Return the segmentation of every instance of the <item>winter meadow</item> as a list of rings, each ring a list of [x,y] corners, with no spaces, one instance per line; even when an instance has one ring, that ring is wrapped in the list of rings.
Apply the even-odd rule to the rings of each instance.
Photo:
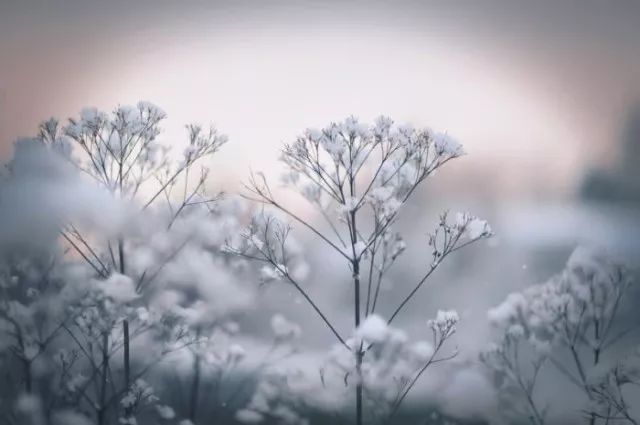
[[[0,339],[0,425],[289,425],[640,424],[640,270],[640,150],[639,9],[636,4],[565,6],[552,2],[516,6],[503,0],[451,5],[433,1],[271,2],[38,1],[0,2]]]

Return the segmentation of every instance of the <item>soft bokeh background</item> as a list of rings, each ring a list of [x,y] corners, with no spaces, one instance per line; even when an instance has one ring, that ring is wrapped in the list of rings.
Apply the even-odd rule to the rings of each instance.
[[[640,255],[640,62],[640,2],[629,0],[602,2],[540,1],[395,1],[151,1],[1,1],[0,6],[0,158],[9,158],[15,138],[33,134],[39,121],[53,115],[66,119],[88,105],[105,109],[146,99],[160,105],[169,115],[165,136],[170,141],[184,140],[183,125],[193,121],[213,123],[231,138],[212,165],[212,186],[234,193],[253,168],[276,178],[281,168],[277,161],[280,146],[308,126],[318,127],[352,114],[368,121],[381,114],[448,133],[462,142],[468,154],[435,176],[407,208],[404,229],[410,253],[397,271],[388,298],[391,307],[419,276],[424,237],[442,208],[469,210],[490,220],[497,235],[485,249],[475,248],[440,271],[418,302],[414,302],[400,322],[412,333],[424,332],[424,320],[437,308],[458,308],[463,318],[458,342],[465,357],[471,359],[488,341],[487,309],[501,301],[508,292],[545,279],[561,268],[572,248],[579,243],[602,245],[636,269]],[[310,291],[343,323],[350,324],[349,312],[335,299],[337,293],[347,306],[351,290],[342,282],[349,274],[320,273],[333,258],[316,259],[311,265]],[[321,349],[331,337],[294,295],[282,288],[267,292],[268,304],[305,323],[307,347]],[[258,332],[269,310],[246,316],[244,325]],[[318,242],[301,234],[306,250],[314,252]]]

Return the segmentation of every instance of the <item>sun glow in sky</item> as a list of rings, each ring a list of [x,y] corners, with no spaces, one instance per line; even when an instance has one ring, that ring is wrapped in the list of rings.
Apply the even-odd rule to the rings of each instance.
[[[146,99],[168,111],[165,138],[184,141],[183,125],[190,122],[213,123],[231,138],[214,165],[216,182],[234,190],[250,169],[275,171],[279,147],[307,127],[318,127],[353,114],[368,122],[380,114],[448,133],[463,142],[469,154],[463,176],[454,171],[449,178],[464,179],[472,176],[504,195],[528,193],[564,194],[574,189],[587,164],[610,161],[616,150],[610,148],[622,121],[619,114],[629,102],[614,83],[626,83],[629,71],[606,68],[604,60],[612,53],[601,45],[585,50],[581,43],[563,35],[561,27],[555,45],[530,45],[526,24],[521,35],[501,38],[469,8],[464,14],[433,8],[427,15],[411,1],[412,8],[356,7],[363,2],[354,2],[337,11],[337,6],[289,8],[206,7],[198,2],[181,10],[164,3],[145,18],[144,2],[129,11],[80,5],[67,11],[37,9],[12,23],[15,31],[21,20],[38,22],[20,36],[0,43],[0,50],[7,59],[0,67],[0,154],[7,156],[11,142],[18,136],[33,134],[38,121],[53,115],[63,118],[76,115],[83,106],[90,105],[105,109]],[[606,85],[583,87],[601,79],[604,71],[618,80]],[[573,66],[561,53],[573,45]],[[590,93],[607,108],[599,110],[584,92]]]
[[[375,40],[309,38],[288,40],[285,34],[275,34],[270,37],[252,40],[236,40],[224,45],[169,46],[138,58],[136,65],[114,78],[99,96],[104,103],[133,102],[139,98],[152,99],[168,111],[167,137],[181,138],[179,125],[190,120],[201,122],[213,121],[232,140],[224,149],[222,165],[225,174],[240,179],[249,167],[263,169],[272,167],[281,143],[291,141],[303,128],[321,126],[352,114],[369,121],[383,112],[399,121],[405,121],[447,132],[462,140],[475,161],[499,161],[501,157],[510,156],[516,161],[532,161],[538,151],[554,152],[554,157],[544,159],[550,172],[560,178],[572,173],[573,165],[570,157],[576,148],[566,124],[551,114],[544,101],[527,92],[527,87],[482,64],[473,52],[445,47],[422,40],[412,42],[400,36],[381,37]],[[517,172],[505,163],[502,170]]]

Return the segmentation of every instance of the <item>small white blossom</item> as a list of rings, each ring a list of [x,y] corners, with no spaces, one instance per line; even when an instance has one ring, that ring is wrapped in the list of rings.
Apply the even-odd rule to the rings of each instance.
[[[247,424],[256,424],[261,422],[264,420],[263,415],[256,411],[248,409],[241,409],[236,412],[235,417],[239,422]]]
[[[170,406],[162,405],[156,405],[155,407],[158,414],[161,418],[166,420],[170,420],[175,418],[175,411]]]
[[[234,362],[237,362],[241,360],[246,356],[246,352],[244,348],[238,344],[234,344],[229,347],[229,355],[230,359]]]
[[[446,134],[438,133],[433,136],[435,147],[438,154],[448,156],[459,156],[465,154],[462,145]]]
[[[277,314],[272,317],[271,322],[271,326],[274,333],[277,339],[287,341],[298,337],[301,333],[300,327],[296,324],[287,320],[282,314]]]
[[[438,310],[437,314],[435,319],[428,321],[428,326],[439,333],[442,338],[446,338],[450,336],[455,332],[457,323],[459,322],[459,317],[456,311],[452,310]]]
[[[140,296],[136,291],[134,282],[130,277],[117,273],[113,273],[106,279],[97,281],[96,285],[106,296],[111,298],[118,302],[129,302]]]
[[[261,280],[264,282],[268,282],[281,279],[285,277],[285,273],[287,273],[287,268],[283,265],[274,266],[268,265],[264,265],[260,270]]]
[[[369,316],[361,323],[359,328],[355,331],[357,336],[366,341],[375,343],[384,341],[388,335],[388,326],[386,321],[377,315],[374,314]]]

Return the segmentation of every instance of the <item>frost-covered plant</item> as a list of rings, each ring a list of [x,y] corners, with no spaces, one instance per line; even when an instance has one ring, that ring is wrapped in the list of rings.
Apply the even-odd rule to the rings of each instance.
[[[549,363],[564,377],[582,391],[592,404],[598,399],[602,400],[593,389],[591,379],[592,371],[600,364],[602,355],[628,333],[629,329],[621,329],[616,321],[625,294],[631,281],[629,275],[622,266],[614,262],[602,252],[592,248],[578,247],[571,255],[563,272],[553,277],[547,282],[527,288],[521,292],[510,294],[504,302],[489,312],[489,320],[501,332],[499,341],[480,356],[483,362],[496,372],[499,381],[504,388],[515,387],[524,397],[527,416],[533,424],[539,425],[544,423],[547,408],[541,408],[535,394],[535,388],[540,370]],[[590,423],[594,423],[604,414],[591,408],[589,412]],[[567,362],[561,360],[560,355],[565,355],[571,360]]]
[[[66,407],[90,413],[100,425],[117,418],[131,422],[135,419],[138,404],[120,403],[146,373],[170,354],[200,342],[198,328],[211,332],[223,322],[227,314],[247,304],[250,296],[237,282],[242,266],[241,261],[220,255],[220,247],[237,224],[234,204],[218,204],[219,195],[209,196],[206,191],[207,168],[199,166],[199,162],[215,153],[227,139],[213,128],[206,130],[196,125],[187,126],[188,139],[184,151],[176,157],[158,139],[165,113],[152,104],[141,102],[133,107],[119,107],[109,114],[89,107],[63,127],[55,118],[42,124],[38,138],[23,143],[47,158],[43,163],[64,176],[70,185],[59,190],[63,202],[100,202],[100,205],[80,206],[81,214],[71,214],[72,207],[54,209],[53,220],[64,249],[54,269],[57,286],[26,284],[23,278],[12,271],[1,278],[7,297],[3,299],[0,327],[14,337],[10,352],[24,365],[21,388],[28,392],[32,389],[31,364],[43,357],[48,379],[55,383],[55,398],[48,395],[48,385],[41,385],[37,390],[47,408]],[[158,408],[158,414],[167,420],[168,408]],[[10,164],[9,175],[23,170]]]
[[[428,366],[454,357],[456,352],[445,355],[440,355],[446,340],[454,334],[458,318],[456,313],[451,311],[439,311],[436,318],[427,322],[431,335],[431,340],[411,341],[403,331],[388,325],[386,320],[375,314],[368,316],[345,343],[352,349],[347,350],[343,344],[336,344],[325,356],[320,369],[320,380],[310,374],[308,369],[278,366],[268,369],[262,378],[249,404],[237,414],[237,418],[244,423],[260,422],[265,419],[295,425],[308,423],[304,415],[309,411],[317,410],[337,416],[351,399],[354,388],[361,383],[365,391],[367,408],[382,420],[391,420],[397,412],[403,401]],[[358,377],[353,350],[362,344],[368,352],[363,359]]]
[[[253,174],[247,186],[247,197],[283,214],[315,235],[340,257],[351,273],[354,295],[353,305],[354,327],[359,329],[364,320],[379,310],[380,289],[385,276],[407,246],[393,229],[402,206],[425,180],[446,163],[464,154],[461,146],[447,135],[433,133],[429,130],[395,125],[390,118],[381,117],[370,127],[351,117],[340,123],[334,123],[321,130],[308,130],[294,142],[285,146],[282,152],[282,161],[287,169],[283,181],[296,190],[313,205],[326,222],[329,230],[324,230],[288,207],[275,196],[262,174]],[[364,422],[363,400],[366,392],[363,367],[365,357],[373,355],[376,349],[363,343],[351,344],[339,333],[338,328],[306,291],[299,270],[299,253],[289,241],[290,226],[263,209],[251,223],[240,242],[229,246],[226,250],[263,263],[263,280],[282,280],[292,285],[310,305],[344,348],[353,357],[356,403],[356,424]],[[448,255],[492,234],[487,222],[462,212],[453,219],[442,213],[437,229],[428,238],[429,251],[427,269],[398,306],[389,313],[387,323],[391,323]]]
[[[523,327],[519,325],[511,325],[506,329],[498,342],[492,344],[490,348],[483,352],[480,357],[482,362],[493,371],[501,391],[503,404],[517,416],[526,417],[534,425],[544,425],[547,410],[546,406],[542,408],[536,397],[535,390],[539,373],[547,358],[546,346],[535,339],[535,337],[527,336]]]
[[[346,341],[353,349],[349,352],[342,346],[336,346],[331,353],[330,359],[332,366],[340,368],[347,378],[350,374],[360,380],[371,401],[371,407],[378,409],[379,415],[390,420],[397,412],[405,399],[427,368],[433,364],[451,359],[457,355],[457,349],[446,355],[439,355],[448,339],[454,335],[459,318],[457,312],[439,310],[435,319],[428,320],[426,324],[431,334],[431,339],[411,342],[403,331],[388,325],[387,321],[375,314],[369,315],[356,330],[353,338]],[[360,376],[357,375],[357,368],[353,361],[352,350],[360,346],[368,347],[360,369]]]
[[[202,167],[194,186],[190,187],[189,175],[198,160],[216,152],[227,139],[213,128],[206,132],[196,125],[188,125],[188,143],[180,160],[174,162],[169,155],[169,149],[158,142],[161,122],[166,118],[164,112],[148,102],[140,102],[134,107],[119,107],[109,114],[90,108],[84,109],[79,119],[70,119],[68,125],[60,129],[57,121],[52,119],[41,125],[40,138],[52,147],[71,146],[62,150],[74,164],[117,199],[139,205],[142,212],[163,200],[168,210],[165,221],[157,224],[170,231],[177,219],[195,205],[206,205],[213,200],[205,197],[204,187],[208,170]],[[133,380],[130,351],[132,339],[141,334],[154,325],[148,318],[155,316],[146,314],[145,320],[135,321],[138,311],[132,307],[139,296],[188,243],[188,238],[182,244],[169,248],[173,251],[157,264],[138,270],[130,265],[132,252],[141,245],[122,228],[104,244],[96,245],[90,230],[83,233],[74,223],[67,223],[61,233],[65,240],[95,273],[105,298],[92,306],[95,318],[105,323],[91,323],[92,329],[80,326],[81,331],[101,332],[102,367],[107,371],[112,353],[121,349],[123,357],[125,392]],[[168,316],[155,317],[166,343],[180,346],[188,337],[180,323],[183,318],[171,311]],[[182,177],[181,202],[174,206],[172,193]],[[106,388],[100,393],[100,404],[106,404]],[[98,422],[102,424],[102,412],[107,406],[102,406],[98,412]],[[106,386],[107,373],[101,373],[102,386]],[[131,330],[132,318],[140,327]],[[121,333],[112,334],[117,325],[121,326]],[[173,349],[166,347],[160,350],[163,355]],[[126,407],[123,414],[127,417],[131,414]]]
[[[22,385],[12,388],[15,390],[19,388],[27,393],[32,392],[34,381],[34,363],[40,359],[66,323],[74,318],[64,307],[69,295],[59,291],[62,282],[58,281],[52,271],[56,261],[55,257],[45,267],[27,259],[12,261],[4,259],[0,273],[0,352],[9,352],[17,358],[23,367]],[[55,317],[55,322],[49,319]]]
[[[64,397],[70,387],[76,383],[71,371],[77,358],[74,352],[70,352],[56,359],[52,356],[60,347],[59,342],[63,329],[75,320],[75,313],[66,307],[77,302],[78,296],[55,271],[59,260],[56,256],[36,258],[24,257],[17,259],[8,253],[1,259],[0,280],[0,368],[3,383],[0,387],[0,423],[43,423],[43,414],[51,418],[59,416],[67,403]],[[49,366],[59,360],[57,372]]]
[[[593,408],[588,413],[604,421],[613,421],[635,425],[640,423],[639,419],[633,417],[631,413],[631,403],[627,400],[625,391],[629,388],[640,386],[640,350],[637,349],[632,355],[627,356],[614,364],[605,374],[592,380],[589,386],[589,390],[594,404]]]

